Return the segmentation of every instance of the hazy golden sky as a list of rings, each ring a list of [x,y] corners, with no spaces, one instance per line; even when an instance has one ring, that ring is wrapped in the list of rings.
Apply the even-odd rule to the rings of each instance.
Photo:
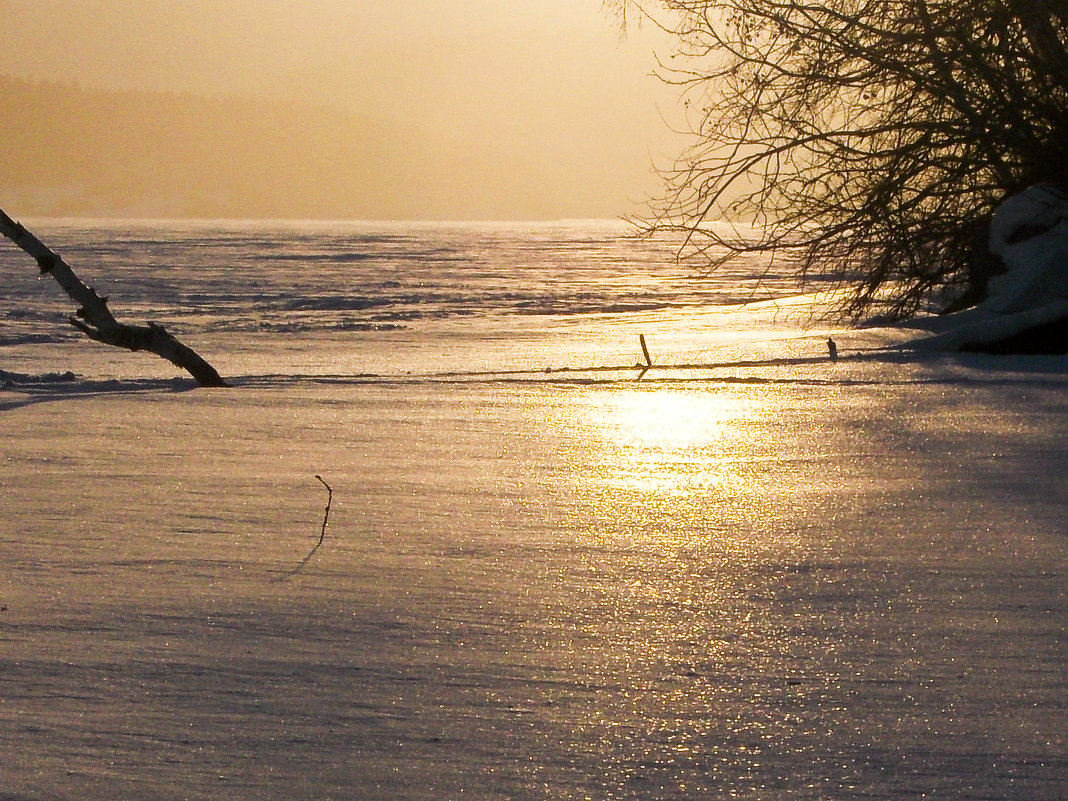
[[[265,98],[282,103],[326,108],[318,124],[329,128],[332,114],[359,116],[362,131],[375,124],[374,136],[339,124],[338,136],[394,138],[397,152],[340,141],[331,145],[330,158],[358,157],[361,165],[337,165],[348,185],[334,188],[317,178],[324,197],[352,197],[351,209],[338,199],[315,205],[304,186],[287,205],[287,183],[270,184],[276,204],[259,213],[281,216],[414,216],[442,218],[613,216],[626,213],[658,185],[649,163],[663,162],[680,147],[661,117],[672,113],[676,93],[651,76],[655,43],[652,29],[632,31],[623,41],[598,0],[0,0],[0,74],[71,83],[84,87]],[[125,210],[166,213],[171,206],[139,197]],[[63,184],[62,174],[41,181],[46,188]],[[50,171],[62,173],[67,169],[59,153]],[[258,137],[246,137],[249,149],[257,147]],[[195,180],[211,184],[207,171]],[[382,182],[395,183],[392,196]]]

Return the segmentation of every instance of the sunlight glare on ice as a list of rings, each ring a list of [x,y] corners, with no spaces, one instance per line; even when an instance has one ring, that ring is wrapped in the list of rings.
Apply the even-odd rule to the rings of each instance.
[[[590,445],[589,461],[597,466],[603,483],[616,489],[659,495],[681,496],[712,488],[727,492],[743,489],[748,482],[745,466],[744,451],[750,423],[765,414],[760,395],[751,393],[635,388],[583,396],[576,412],[577,424],[586,431]]]

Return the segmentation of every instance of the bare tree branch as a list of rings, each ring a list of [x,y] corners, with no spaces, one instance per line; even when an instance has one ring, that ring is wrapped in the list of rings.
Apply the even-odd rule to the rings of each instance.
[[[727,259],[763,254],[794,260],[801,279],[834,279],[855,288],[845,312],[857,317],[877,310],[905,316],[925,306],[968,295],[985,278],[975,267],[976,252],[992,210],[1003,198],[1029,184],[1046,181],[1068,187],[1068,25],[1063,3],[1045,0],[664,0],[642,4],[619,0],[615,4],[653,14],[676,34],[676,52],[661,59],[663,78],[683,89],[693,144],[664,174],[665,190],[641,223],[644,230],[682,233],[682,257],[702,259],[711,270]],[[738,236],[721,223],[733,219],[757,223],[757,238]]]

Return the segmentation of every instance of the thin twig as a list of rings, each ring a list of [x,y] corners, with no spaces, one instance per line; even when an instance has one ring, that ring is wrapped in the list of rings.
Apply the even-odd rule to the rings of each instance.
[[[282,581],[300,573],[316,553],[322,545],[324,540],[332,501],[332,489],[319,474],[313,476],[326,487],[328,494],[328,500],[325,508],[320,537],[318,541],[297,566],[285,572],[278,580]]]
[[[315,478],[322,483],[328,492],[328,501],[325,508],[324,517],[322,524],[320,539],[316,547],[322,544],[325,537],[326,529],[332,501],[332,489],[320,475],[316,474]]]

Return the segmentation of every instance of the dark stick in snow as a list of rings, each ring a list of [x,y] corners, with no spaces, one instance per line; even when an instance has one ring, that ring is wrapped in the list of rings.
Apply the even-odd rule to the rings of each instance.
[[[645,338],[644,334],[640,334],[639,339],[646,363],[642,368],[637,378],[640,381],[643,376],[652,367],[652,362]]]
[[[320,475],[316,474],[314,477],[327,488],[328,494],[328,499],[324,514],[319,540],[297,566],[286,573],[280,580],[284,580],[300,573],[320,548],[324,541],[332,499],[332,489]]]
[[[321,482],[328,491],[328,501],[325,509],[320,538],[316,547],[322,544],[325,537],[326,529],[332,501],[332,490],[331,488],[320,475],[316,474],[315,478]]]

